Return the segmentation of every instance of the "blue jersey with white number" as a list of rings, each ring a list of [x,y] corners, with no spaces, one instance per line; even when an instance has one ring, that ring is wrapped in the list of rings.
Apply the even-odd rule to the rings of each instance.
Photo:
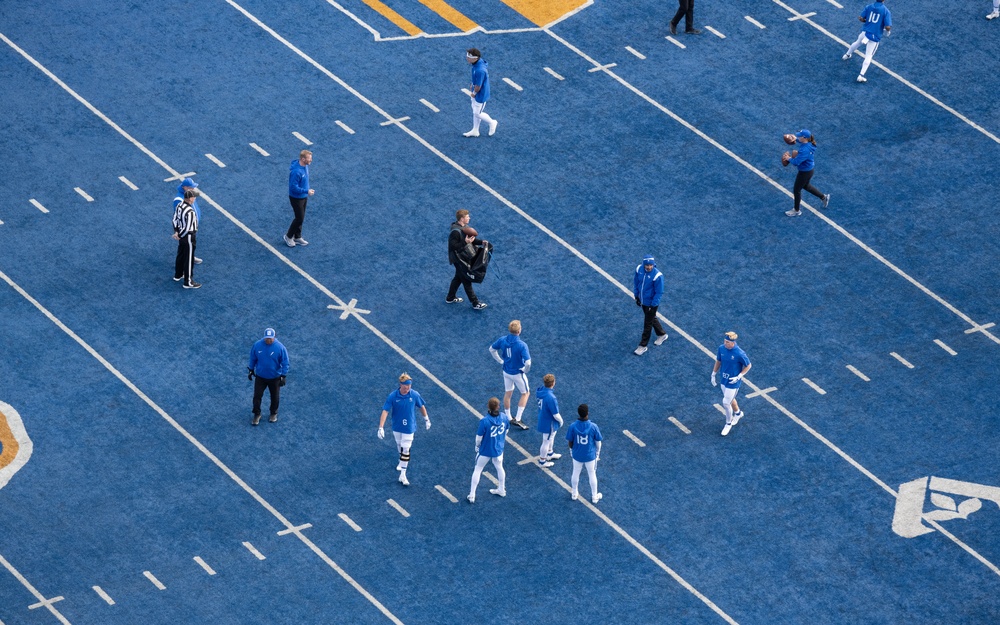
[[[382,409],[390,413],[392,421],[392,431],[403,433],[414,433],[416,429],[415,409],[422,407],[426,404],[419,393],[412,389],[404,395],[398,389],[390,393]]]
[[[861,13],[860,17],[864,19],[865,23],[863,29],[868,39],[875,42],[879,42],[884,28],[892,25],[891,20],[891,14],[888,8],[881,2],[875,2],[866,6]]]
[[[720,370],[722,385],[728,388],[739,388],[742,383],[742,379],[735,383],[731,383],[730,379],[739,375],[744,368],[750,364],[749,358],[746,354],[738,345],[734,345],[732,350],[726,349],[725,344],[719,346],[717,353],[717,361],[721,363]]]
[[[511,375],[516,375],[522,372],[526,362],[531,359],[527,345],[519,338],[519,335],[510,334],[496,340],[490,347],[497,351],[503,361],[503,371]]]
[[[572,454],[573,459],[579,462],[587,462],[595,460],[597,455],[596,442],[603,440],[598,426],[588,420],[584,421],[578,420],[569,427],[566,437],[566,441],[573,441]]]
[[[554,420],[553,415],[558,414],[559,410],[557,400],[552,389],[544,386],[538,389],[536,394],[538,405],[537,431],[546,434],[553,432],[558,427],[558,423]]]
[[[504,450],[506,434],[509,429],[510,418],[504,413],[499,414],[501,415],[495,416],[487,414],[479,421],[477,435],[482,437],[478,455],[488,457],[498,457],[502,455]]]

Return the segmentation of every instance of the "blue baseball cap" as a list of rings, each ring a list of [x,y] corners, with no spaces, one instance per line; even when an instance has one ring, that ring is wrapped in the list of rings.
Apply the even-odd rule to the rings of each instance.
[[[267,328],[264,334],[264,338],[275,338],[275,330],[272,328]]]
[[[189,178],[185,178],[181,183],[181,186],[186,187],[198,188],[198,183],[194,182],[192,178],[188,177]]]
[[[794,135],[798,138],[804,138],[809,139],[813,136],[812,135],[811,131],[807,129],[803,129]]]

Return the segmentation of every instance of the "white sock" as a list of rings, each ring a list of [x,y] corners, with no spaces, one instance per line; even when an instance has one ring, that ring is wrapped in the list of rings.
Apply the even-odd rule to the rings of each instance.
[[[518,406],[517,413],[517,420],[520,421],[522,416],[525,409],[525,407],[523,406]]]

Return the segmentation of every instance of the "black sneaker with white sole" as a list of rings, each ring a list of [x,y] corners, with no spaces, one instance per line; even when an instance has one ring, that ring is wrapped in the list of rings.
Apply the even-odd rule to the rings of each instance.
[[[463,298],[457,297],[453,298],[455,299],[450,299],[450,300],[446,298],[445,302],[449,304],[461,303],[464,302]]]
[[[474,303],[473,308],[475,310],[481,310],[486,309],[488,305],[484,302],[479,302],[475,304]]]

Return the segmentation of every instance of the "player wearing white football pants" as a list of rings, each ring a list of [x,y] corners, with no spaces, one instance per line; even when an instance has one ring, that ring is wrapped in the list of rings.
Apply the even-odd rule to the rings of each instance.
[[[850,59],[855,51],[864,43],[865,47],[865,59],[860,73],[856,81],[862,83],[868,81],[865,77],[873,56],[878,47],[884,29],[887,37],[891,32],[891,14],[884,4],[884,0],[875,0],[877,1],[864,7],[858,19],[864,24],[862,31],[855,42],[851,45],[842,58],[846,60]]]
[[[400,472],[398,481],[405,486],[409,485],[406,474],[410,458],[410,450],[416,429],[415,409],[419,407],[424,418],[426,430],[430,430],[431,424],[424,401],[418,392],[411,389],[412,380],[408,374],[404,373],[399,376],[399,388],[389,394],[383,406],[377,434],[379,439],[384,439],[384,425],[388,415],[392,413],[392,428],[399,454],[399,462],[396,470]]]
[[[475,48],[469,48],[467,52],[466,59],[468,63],[472,65],[471,72],[471,103],[473,115],[473,129],[463,134],[467,137],[478,137],[481,122],[486,122],[489,126],[488,135],[493,136],[499,123],[483,111],[490,96],[490,90],[488,70],[488,64],[481,56],[481,52]]]
[[[506,497],[505,482],[505,472],[503,466],[503,456],[506,434],[509,429],[510,420],[509,416],[500,412],[500,402],[498,398],[494,397],[488,400],[488,413],[480,419],[478,426],[475,445],[476,453],[476,462],[471,481],[470,492],[467,499],[471,504],[475,502],[476,494],[482,471],[491,460],[497,473],[498,488],[490,490],[490,494]]]
[[[572,493],[571,498],[577,501],[580,474],[583,468],[587,468],[593,504],[597,503],[604,497],[598,490],[598,483],[596,473],[596,465],[600,458],[602,443],[602,435],[597,425],[589,421],[589,408],[587,404],[581,404],[578,408],[578,421],[574,422],[568,429],[566,437],[573,459],[573,470],[571,480]]]
[[[740,410],[735,398],[742,383],[742,379],[752,366],[746,354],[736,343],[738,336],[735,332],[729,331],[724,336],[724,343],[717,349],[717,358],[711,374],[711,382],[714,387],[718,384],[716,377],[721,370],[721,378],[723,394],[723,405],[726,415],[726,424],[721,432],[722,436],[727,436],[732,428],[745,414]]]

